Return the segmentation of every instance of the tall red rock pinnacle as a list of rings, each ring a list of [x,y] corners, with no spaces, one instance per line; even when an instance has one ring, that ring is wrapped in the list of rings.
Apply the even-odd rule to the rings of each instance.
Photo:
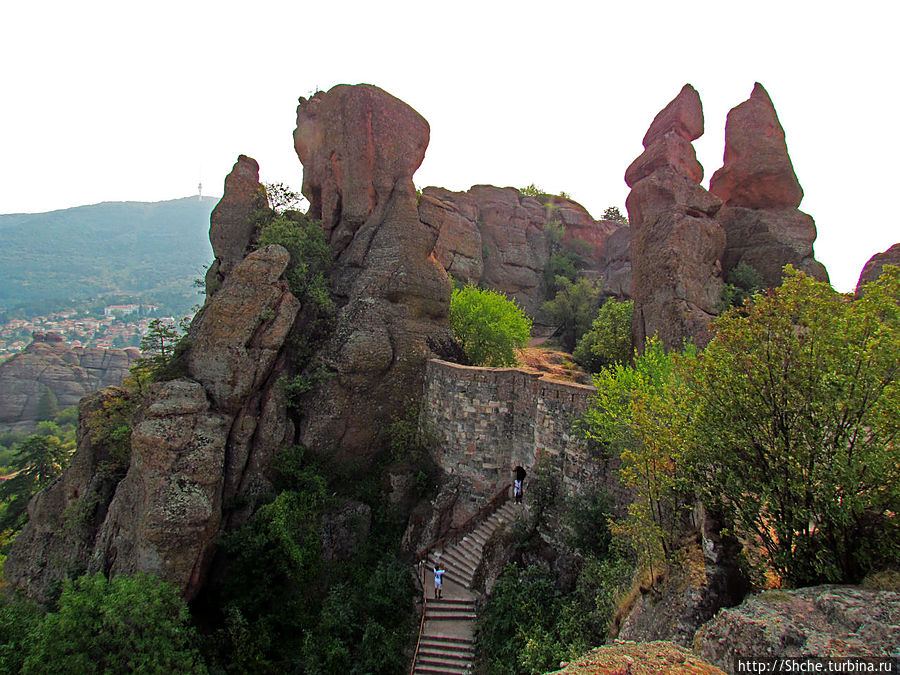
[[[712,177],[709,190],[723,201],[725,207],[718,213],[718,219],[727,232],[727,245],[723,260],[726,273],[742,262],[756,268],[768,286],[780,285],[783,266],[790,263],[818,279],[827,281],[828,277],[824,267],[813,258],[812,244],[817,235],[813,218],[796,209],[804,196],[787,151],[784,132],[769,95],[760,83],[756,83],[749,99],[732,109],[727,116],[724,160],[723,165]]]
[[[369,457],[376,449],[375,440],[395,413],[421,392],[427,358],[453,344],[449,326],[450,278],[432,254],[439,231],[419,221],[412,175],[422,162],[429,138],[429,125],[414,109],[374,85],[338,85],[329,91],[299,101],[294,146],[304,167],[303,192],[311,203],[310,216],[321,219],[337,261],[331,278],[341,304],[334,334],[319,356],[330,375],[305,409],[306,417],[300,436],[304,444],[317,449],[335,449],[345,457]]]
[[[240,155],[230,174],[226,177],[223,196],[211,214],[209,235],[215,258],[207,273],[206,279],[207,295],[211,296],[221,285],[224,278],[245,256],[253,238],[255,225],[251,216],[256,209],[268,207],[265,191],[259,181],[259,166],[255,160],[244,155]]]
[[[644,138],[645,152],[626,170],[626,181],[632,189],[626,203],[632,230],[631,252],[634,310],[632,332],[636,348],[642,349],[646,339],[657,333],[665,348],[681,348],[686,338],[704,346],[710,339],[709,326],[723,287],[720,259],[725,246],[725,234],[713,217],[722,203],[699,185],[703,172],[690,142],[703,133],[703,114],[699,96],[692,86],[686,85],[677,96],[657,115]]]

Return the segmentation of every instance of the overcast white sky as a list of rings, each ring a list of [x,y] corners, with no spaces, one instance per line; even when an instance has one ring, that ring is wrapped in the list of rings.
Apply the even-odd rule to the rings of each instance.
[[[756,80],[768,89],[786,133],[789,152],[806,195],[800,207],[815,218],[819,232],[815,248],[838,290],[851,290],[867,258],[899,241],[895,206],[898,102],[898,3],[889,2],[716,1],[516,2],[370,2],[182,1],[126,2],[29,0],[0,2],[0,213],[37,212],[103,201],[156,201],[195,194],[201,180],[205,194],[220,195],[223,180],[240,152],[259,160],[263,181],[283,181],[300,189],[302,168],[291,146],[297,97],[341,83],[374,83],[410,104],[431,123],[431,143],[415,183],[464,190],[476,183],[521,187],[533,182],[549,192],[567,191],[597,218],[609,204],[625,210],[624,168],[642,151],[641,138],[655,115],[688,81],[698,89],[704,105],[707,133],[695,143],[707,179],[721,166],[726,112],[748,97]]]

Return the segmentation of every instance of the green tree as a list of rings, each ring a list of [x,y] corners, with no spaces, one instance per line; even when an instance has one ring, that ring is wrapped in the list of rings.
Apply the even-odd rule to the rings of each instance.
[[[18,446],[10,467],[17,473],[0,484],[0,500],[4,505],[0,519],[0,532],[7,529],[18,530],[23,526],[27,518],[26,508],[30,498],[62,473],[68,463],[70,452],[55,436],[32,435]]]
[[[635,358],[633,366],[618,364],[601,370],[593,379],[597,391],[583,419],[587,437],[621,456],[621,480],[635,492],[635,500],[629,507],[628,517],[616,525],[615,533],[627,535],[644,563],[651,566],[663,564],[676,545],[683,531],[686,508],[693,500],[690,465],[686,456],[693,430],[690,399],[680,363],[696,358],[693,348],[684,354],[666,353],[658,338],[647,341],[644,353]]]
[[[101,574],[83,576],[75,580],[64,580],[58,611],[46,615],[36,627],[31,637],[33,646],[24,661],[23,673],[98,673],[113,674],[138,672],[145,673],[203,673],[207,671],[195,646],[196,636],[190,624],[186,605],[171,586],[150,575],[118,576],[109,581]]]
[[[450,312],[451,327],[466,356],[472,364],[486,366],[511,366],[517,363],[516,350],[524,348],[527,344],[530,336],[531,320],[517,304],[499,292],[481,289],[470,285],[462,289],[454,290],[451,297]]]
[[[770,563],[788,585],[858,581],[872,566],[900,559],[900,446],[897,439],[900,432],[900,269],[891,267],[855,302],[787,265],[783,285],[758,298],[741,312],[729,311],[716,321],[716,334],[691,373],[696,412],[698,471],[708,501],[719,502],[741,532],[761,539]]]
[[[617,206],[611,206],[606,209],[600,219],[627,224],[628,224],[628,220],[620,211]]]
[[[601,282],[582,278],[575,282],[563,277],[557,277],[558,290],[554,298],[542,305],[542,309],[557,326],[557,332],[563,348],[570,353],[574,350],[578,340],[588,331],[604,300]]]
[[[591,372],[599,372],[602,368],[612,365],[629,363],[633,355],[631,327],[633,310],[633,301],[622,302],[607,301],[601,308],[591,325],[591,330],[584,334],[578,343],[573,353],[574,360]]]
[[[312,302],[323,311],[330,312],[332,308],[327,280],[327,275],[332,263],[332,251],[326,240],[321,225],[303,214],[292,212],[262,214],[256,243],[260,247],[272,244],[282,245],[288,251],[291,257],[286,276],[291,292],[302,302]]]
[[[175,357],[177,345],[182,337],[183,333],[179,326],[161,319],[152,319],[148,326],[148,332],[142,337],[140,347],[142,356],[131,369],[139,382],[145,380],[156,381],[162,379],[170,379],[166,375]]]
[[[281,213],[288,210],[296,210],[305,198],[300,194],[281,182],[277,183],[265,183],[264,186],[267,201],[272,210],[277,213]]]

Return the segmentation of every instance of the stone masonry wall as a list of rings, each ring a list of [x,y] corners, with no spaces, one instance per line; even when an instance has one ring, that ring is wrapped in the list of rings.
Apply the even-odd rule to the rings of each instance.
[[[427,365],[423,408],[420,424],[436,438],[433,457],[445,473],[460,478],[460,508],[472,512],[513,479],[513,469],[520,464],[532,475],[540,457],[547,456],[561,473],[564,491],[582,491],[588,485],[618,483],[617,479],[610,481],[611,463],[591,458],[586,443],[573,429],[573,421],[586,410],[589,399],[595,391],[594,387],[554,380],[540,373],[510,368],[489,368],[462,366],[432,359]],[[527,500],[528,478],[525,485]]]

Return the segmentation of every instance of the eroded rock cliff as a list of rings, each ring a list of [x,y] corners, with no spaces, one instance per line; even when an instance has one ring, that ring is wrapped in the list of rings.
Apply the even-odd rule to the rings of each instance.
[[[514,188],[502,188],[486,185],[476,185],[466,192],[455,192],[435,187],[425,187],[419,200],[418,211],[420,220],[439,232],[434,251],[435,257],[453,278],[465,283],[481,284],[515,298],[519,305],[533,316],[538,314],[542,303],[546,300],[542,282],[553,249],[548,228],[551,224],[565,227],[563,242],[584,241],[587,274],[604,279],[606,291],[622,298],[630,298],[630,264],[620,256],[620,248],[612,252],[607,244],[615,233],[630,233],[627,225],[610,221],[596,220],[579,204],[567,198],[550,196],[540,199],[522,194]]]
[[[120,384],[129,373],[129,368],[140,355],[138,349],[69,348],[58,333],[35,332],[32,343],[20,353],[0,364],[0,429],[30,430],[36,426],[40,399],[49,390],[56,397],[58,409],[76,405],[82,397],[103,387]]]

